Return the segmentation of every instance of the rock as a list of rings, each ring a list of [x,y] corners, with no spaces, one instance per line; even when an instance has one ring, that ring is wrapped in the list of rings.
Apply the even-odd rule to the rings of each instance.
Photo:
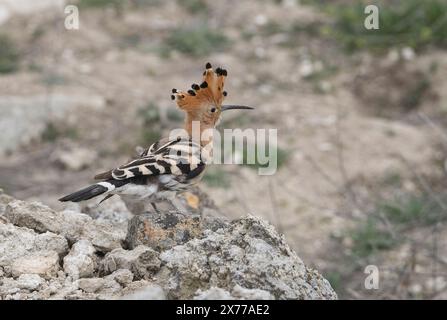
[[[2,216],[4,213],[6,209],[7,204],[12,201],[14,200],[14,198],[5,194],[4,194],[2,189],[0,189],[0,218],[2,218]],[[6,223],[6,218],[5,221]]]
[[[83,229],[77,239],[86,239],[90,240],[97,250],[104,253],[112,250],[116,248],[121,248],[125,238],[126,233],[125,228],[121,229],[106,222],[96,221],[90,218],[89,222],[85,224]]]
[[[54,211],[48,207],[38,202],[27,202],[19,200],[15,200],[7,204],[5,215],[14,225],[25,227],[29,228],[41,233],[46,231],[50,231],[55,233],[59,233],[65,224],[64,216]]]
[[[171,210],[160,214],[143,214],[135,216],[129,221],[126,239],[126,244],[132,249],[140,245],[144,245],[153,248],[154,250],[161,251],[169,249],[176,245],[184,243],[202,234],[202,229],[200,221],[200,216],[196,215],[184,215]]]
[[[273,227],[259,218],[249,216],[232,222],[228,228],[221,228],[215,232],[207,231],[202,239],[193,239],[183,245],[178,245],[167,251],[161,253],[160,258],[164,265],[156,276],[158,283],[167,290],[168,297],[175,299],[188,299],[193,297],[198,289],[205,290],[214,286],[230,291],[237,285],[246,288],[255,288],[269,292],[276,299],[336,299],[337,295],[331,287],[328,281],[315,271],[307,268],[298,256],[289,247],[281,236],[277,234]]]
[[[44,284],[44,281],[39,275],[35,274],[21,274],[17,280],[17,286],[21,289],[31,290],[30,291],[36,290]]]
[[[64,271],[69,275],[75,280],[81,278],[88,277],[92,277],[97,267],[97,263],[95,253],[95,249],[91,243],[87,240],[80,240],[73,245],[68,255],[64,257],[63,262],[64,267]]]
[[[215,287],[212,287],[208,289],[203,291],[200,289],[197,290],[196,294],[193,299],[196,300],[234,300],[234,297],[227,291],[223,289]]]
[[[87,204],[85,208],[81,211],[84,212],[97,221],[101,221],[110,223],[115,226],[120,226],[127,231],[127,227],[128,221],[134,216],[128,211],[127,207],[120,197],[114,196],[99,205],[96,203],[91,204]]]
[[[154,274],[160,269],[160,265],[159,254],[152,249],[141,245],[132,250],[125,250],[121,248],[116,249],[108,253],[101,262],[100,267],[100,274],[108,274],[120,269],[128,269],[133,273],[136,279],[151,277]]]
[[[5,217],[1,215],[0,216],[0,223],[3,224],[9,223],[9,220]]]
[[[50,298],[50,299],[55,300],[67,299],[69,297],[75,292],[79,289],[76,282],[74,283],[68,283],[64,285],[60,286],[56,284],[53,284],[52,289],[52,294]],[[79,279],[82,280],[87,279],[89,278],[85,278],[83,279]]]
[[[231,293],[221,288],[213,287],[203,291],[201,289],[197,290],[196,294],[193,299],[196,300],[273,300],[275,297],[268,292],[264,290],[256,289],[248,289],[237,285],[233,288]]]
[[[132,283],[133,279],[134,279],[134,275],[130,270],[126,269],[120,269],[105,277],[105,279],[110,279],[115,281],[121,285],[121,286],[125,287],[131,283]]]
[[[17,282],[12,278],[1,278],[0,281],[0,300],[2,299],[6,299],[6,296],[9,295],[14,294],[20,291],[20,289]]]
[[[79,289],[81,289],[86,292],[90,293],[94,293],[102,289],[106,282],[106,280],[102,278],[84,278],[77,280],[75,283]]]
[[[102,278],[106,281],[105,282],[104,286],[99,290],[98,295],[99,293],[98,299],[105,299],[107,300],[112,298],[114,299],[120,296],[122,289],[121,285],[116,281],[110,278],[105,277],[107,278]]]
[[[37,234],[36,238],[35,239],[35,246],[41,250],[51,250],[56,251],[59,255],[61,258],[68,250],[68,243],[66,239],[62,236],[49,232],[44,232],[46,233]]]
[[[56,251],[47,251],[45,252],[41,252],[16,259],[11,266],[11,272],[14,277],[17,277],[23,274],[37,274],[47,279],[48,279],[56,275],[59,268],[59,257]]]
[[[274,296],[267,291],[259,289],[250,289],[244,288],[238,285],[237,285],[232,289],[232,294],[236,299],[241,300],[270,300],[274,299]]]
[[[59,256],[63,256],[68,250],[68,245],[67,241],[64,237],[48,232],[42,234],[38,234],[32,230],[25,228],[16,227],[11,224],[0,224],[0,266],[9,267],[14,263],[14,261],[20,258],[35,254],[39,255],[42,252],[52,251],[56,252]]]
[[[151,284],[142,289],[136,291],[132,293],[122,296],[121,299],[126,300],[164,300],[166,299],[166,295],[162,287],[158,285]]]
[[[201,220],[197,215],[181,215],[174,212],[133,217],[129,224],[127,239],[132,249],[128,251],[120,246],[125,234],[121,224],[95,220],[77,210],[57,212],[39,203],[8,199],[3,216],[12,223],[0,223],[0,300],[23,299],[226,299],[252,300],[273,299],[333,299],[337,297],[327,281],[316,271],[308,268],[270,225],[261,219],[250,216],[231,222],[225,221],[210,207],[201,208],[202,200],[198,207],[202,214]],[[212,211],[204,215],[207,208]],[[68,249],[69,242],[73,246]]]
[[[88,240],[94,245],[96,249],[102,252],[108,252],[115,248],[119,248],[125,236],[125,230],[120,230],[105,222],[101,222],[95,221],[87,215],[70,211],[56,212],[43,204],[36,202],[27,202],[18,200],[14,200],[7,205],[5,216],[15,225],[30,228],[39,232],[43,232],[48,231],[63,235],[66,238],[72,243],[82,239]]]

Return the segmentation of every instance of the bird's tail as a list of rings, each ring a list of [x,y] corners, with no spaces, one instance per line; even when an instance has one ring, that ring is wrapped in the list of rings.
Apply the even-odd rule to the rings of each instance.
[[[118,186],[122,185],[121,181],[114,180],[112,181],[99,182],[73,193],[59,199],[59,201],[65,202],[68,201],[74,202],[78,202],[91,199],[99,195],[113,191]]]

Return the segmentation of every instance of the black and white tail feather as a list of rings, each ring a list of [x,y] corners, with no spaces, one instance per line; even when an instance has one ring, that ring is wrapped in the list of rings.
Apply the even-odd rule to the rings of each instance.
[[[85,188],[59,199],[59,201],[65,202],[68,201],[74,202],[78,202],[91,199],[102,194],[111,192],[116,189],[129,182],[122,180],[116,180],[110,179],[110,180],[99,182]],[[104,198],[101,202],[105,200]]]
[[[167,141],[158,141],[145,150],[136,158],[123,165],[109,171],[96,175],[95,178],[101,181],[59,199],[59,201],[66,202],[66,201],[77,202],[91,199],[100,195],[107,195],[101,202],[116,194],[121,194],[124,190],[126,185],[135,185],[142,186],[146,185],[156,186],[153,190],[167,189],[173,191],[178,191],[193,182],[193,180],[203,172],[205,164],[202,160],[201,146],[188,138],[176,138],[178,139]]]

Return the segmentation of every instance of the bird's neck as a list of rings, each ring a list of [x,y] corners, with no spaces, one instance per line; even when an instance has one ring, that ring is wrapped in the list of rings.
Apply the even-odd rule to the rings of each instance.
[[[207,145],[212,145],[213,139],[212,129],[214,129],[214,125],[205,123],[206,122],[196,120],[188,114],[185,121],[185,129],[189,136],[192,140],[198,143],[203,147]]]

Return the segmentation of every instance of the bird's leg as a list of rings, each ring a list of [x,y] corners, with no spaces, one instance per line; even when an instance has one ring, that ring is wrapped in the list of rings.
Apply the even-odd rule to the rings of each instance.
[[[157,208],[156,204],[154,202],[150,202],[151,205],[154,211],[158,214],[160,214],[160,213]]]
[[[180,213],[185,216],[190,214],[190,212],[186,209],[178,198],[174,197],[173,197],[169,199],[168,200],[172,206],[176,210]]]

